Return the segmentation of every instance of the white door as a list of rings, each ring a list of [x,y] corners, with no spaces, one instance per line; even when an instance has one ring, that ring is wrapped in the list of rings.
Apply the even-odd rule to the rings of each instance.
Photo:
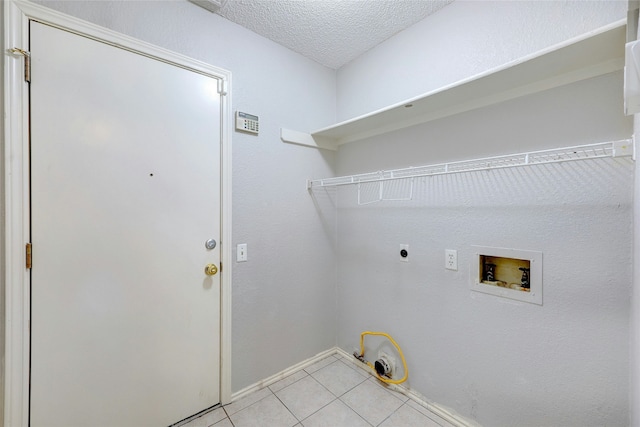
[[[31,97],[31,175],[33,264],[32,287],[30,426],[134,427],[170,425],[219,402],[220,275],[206,276],[204,267],[210,263],[219,266],[220,245],[210,250],[204,246],[208,239],[220,240],[220,160],[221,110],[217,79],[33,21],[30,29],[32,62]]]

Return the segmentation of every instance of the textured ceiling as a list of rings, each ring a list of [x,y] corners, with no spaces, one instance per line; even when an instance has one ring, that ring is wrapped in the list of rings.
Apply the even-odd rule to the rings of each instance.
[[[405,29],[452,2],[454,0],[228,0],[216,13],[238,24],[335,70],[399,32]]]

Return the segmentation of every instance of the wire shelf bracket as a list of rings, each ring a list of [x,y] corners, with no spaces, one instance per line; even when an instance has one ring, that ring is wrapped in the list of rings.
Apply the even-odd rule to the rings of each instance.
[[[391,170],[383,170],[374,172],[345,176],[312,180],[307,180],[307,189],[311,191],[316,188],[323,187],[332,187],[350,185],[358,185],[359,204],[366,204],[384,200],[411,200],[413,193],[413,178],[498,169],[558,163],[606,158],[631,157],[635,161],[635,136],[628,139],[576,146],[491,157]],[[383,197],[383,181],[411,179],[410,194],[408,198],[394,199],[387,199]],[[380,183],[377,200],[360,203],[360,186],[364,183]]]

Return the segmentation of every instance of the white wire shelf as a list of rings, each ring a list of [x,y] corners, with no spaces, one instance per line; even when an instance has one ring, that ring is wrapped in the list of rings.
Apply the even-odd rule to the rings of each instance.
[[[634,156],[634,139],[629,139],[545,150],[468,160],[391,170],[384,170],[354,175],[312,180],[307,180],[307,187],[310,191],[319,187],[330,187],[387,181],[459,173],[537,165],[605,158]],[[384,200],[381,195],[380,200]]]

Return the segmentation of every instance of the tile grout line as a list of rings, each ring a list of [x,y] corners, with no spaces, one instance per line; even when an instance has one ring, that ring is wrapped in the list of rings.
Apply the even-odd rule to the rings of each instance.
[[[362,381],[357,384],[346,391],[340,395],[337,399],[366,423],[371,426],[374,427],[373,424],[366,419],[348,403],[342,399],[345,395],[352,391],[356,388],[360,386],[365,382],[370,380],[369,376],[362,376]],[[342,363],[350,369],[357,373],[358,373],[357,369],[353,366],[351,366],[340,359],[337,360]]]
[[[259,403],[271,395],[275,396],[278,402],[285,407],[286,411],[297,421],[296,425],[302,426],[303,422],[337,401],[354,413],[368,425],[375,427],[380,426],[405,406],[417,412],[422,416],[442,427],[453,426],[447,419],[429,408],[430,404],[422,399],[418,400],[413,398],[414,391],[400,387],[389,387],[381,384],[369,370],[350,357],[343,351],[337,349],[332,353],[324,352],[324,357],[319,359],[317,354],[313,363],[300,363],[297,369],[290,369],[286,376],[281,376],[284,372],[270,377],[270,381],[263,383],[263,387],[268,389],[265,396],[235,412],[230,415],[226,408],[234,402],[222,407],[231,425],[235,427],[235,423],[231,420],[231,416],[239,413]],[[379,423],[374,426],[347,403],[343,400],[344,396],[368,381],[399,401],[401,405]],[[277,394],[310,376],[314,382],[318,384],[331,395],[332,399],[327,403],[302,419],[298,418]],[[314,375],[331,366],[344,366],[357,373],[362,381],[344,391],[338,397]],[[271,387],[302,371],[301,377],[275,392]],[[248,397],[251,393],[243,393],[243,397]],[[273,381],[277,375],[280,379]],[[342,365],[334,365],[338,361]],[[307,369],[314,369],[310,373]],[[259,388],[252,392],[259,392]],[[331,374],[326,378],[332,378]]]
[[[440,420],[434,420],[430,415],[426,416],[443,427],[471,427],[476,424],[471,424],[462,418],[437,405],[433,404],[428,401],[421,395],[414,390],[407,388],[402,385],[396,385],[394,392],[398,393],[408,398],[408,401],[412,401]],[[347,352],[336,346],[335,351],[335,357],[349,365],[356,367],[367,373],[374,378],[370,369],[360,362],[356,362],[355,358]]]
[[[273,394],[276,398],[283,406],[294,418],[297,422],[293,425],[301,424],[302,422],[291,410],[277,395],[277,394],[272,392]],[[295,384],[295,383],[296,382],[292,383]]]
[[[336,399],[337,400],[338,400],[365,422],[367,424],[373,427],[376,427],[366,419],[358,412],[347,403],[340,398]],[[343,394],[343,395],[344,396],[346,393]],[[361,385],[362,383],[358,384]],[[350,391],[354,389],[349,390]]]
[[[290,376],[294,375],[298,372],[303,372],[307,375],[306,376],[299,379],[298,379],[290,384],[289,384],[281,389],[276,391],[275,391],[270,387],[281,381],[289,377],[287,377],[283,378],[283,379],[268,386],[266,387],[269,388],[271,392],[275,394],[280,391],[292,385],[293,385],[307,377],[311,375],[303,369],[301,370],[296,372],[288,376]]]
[[[379,423],[375,426],[373,427],[378,427],[382,425],[386,420],[390,419],[397,410],[395,411],[394,411],[385,418]],[[401,406],[402,408],[402,405]]]
[[[335,346],[334,348],[324,351],[308,359],[290,367],[265,379],[248,386],[241,390],[232,394],[232,403],[273,384],[297,372],[305,369],[324,359],[331,357],[337,359],[338,350]]]
[[[331,395],[335,398],[325,405],[321,407],[312,413],[310,414],[302,420],[299,420],[299,423],[303,423],[302,422],[321,410],[332,403],[333,402],[338,399],[338,398],[319,381],[311,374],[310,375],[307,371],[309,377],[310,377],[317,383],[331,394]],[[314,372],[316,372],[325,367],[330,365],[331,363],[327,365],[326,365]],[[295,415],[293,416],[297,419],[298,419]],[[289,409],[288,406],[287,409]]]
[[[360,418],[368,424],[371,425],[371,424],[345,402],[340,398],[344,395],[363,383],[368,378],[363,378],[363,381],[350,388],[344,392],[339,396],[337,396],[330,390],[319,380],[313,375],[313,374],[332,365],[336,363],[341,363],[340,359],[336,357],[336,360],[311,373],[304,371],[311,377],[334,397],[334,399],[303,419],[306,420],[323,409],[335,402],[338,401],[343,404]],[[351,366],[346,365],[348,368],[353,369]],[[300,420],[301,424],[304,421]]]
[[[338,401],[346,406],[346,407],[369,425],[374,426],[359,413],[346,402],[342,398],[342,397],[367,381],[371,380],[370,375],[362,376],[362,381],[345,391],[339,396],[337,396],[330,390],[319,380],[313,376],[313,373],[308,373],[313,379],[331,393],[335,398],[330,402],[305,418],[305,420],[337,400]],[[330,366],[336,362],[341,363],[348,368],[358,373],[355,367],[348,364],[342,361],[341,358],[336,358],[337,360],[322,367],[314,372],[315,373]],[[386,392],[397,398],[393,393],[383,387],[380,387]],[[407,402],[399,399],[402,403],[401,407]],[[390,417],[393,413],[386,417]]]
[[[407,404],[409,400],[405,401],[407,402],[403,402],[403,404],[395,410],[379,423],[376,427],[378,427],[382,425],[383,423],[389,419],[402,408],[402,407],[407,406],[411,409],[415,409],[407,405]],[[426,415],[420,413],[418,414],[425,416],[426,418]]]
[[[369,379],[364,377],[363,377],[362,381],[355,385],[351,387],[344,392],[338,396],[336,396],[336,399],[341,399],[344,395],[348,393]],[[335,394],[325,386],[319,380],[314,377],[314,379],[322,385],[330,392],[335,396]],[[343,402],[343,403],[347,404],[344,402]]]
[[[225,413],[226,417],[229,421],[231,423],[232,427],[235,427],[235,425],[231,419],[231,418],[226,409],[223,405],[222,408]],[[215,424],[214,425],[215,427]]]
[[[248,405],[236,411],[232,414],[229,414],[224,406],[223,407],[225,410],[225,412],[230,420],[231,422],[231,416],[243,411],[267,398],[270,395],[267,395]],[[275,394],[268,388],[270,387],[266,387],[262,389],[261,390],[267,389],[271,394]],[[230,404],[226,406],[230,406],[232,404]]]

